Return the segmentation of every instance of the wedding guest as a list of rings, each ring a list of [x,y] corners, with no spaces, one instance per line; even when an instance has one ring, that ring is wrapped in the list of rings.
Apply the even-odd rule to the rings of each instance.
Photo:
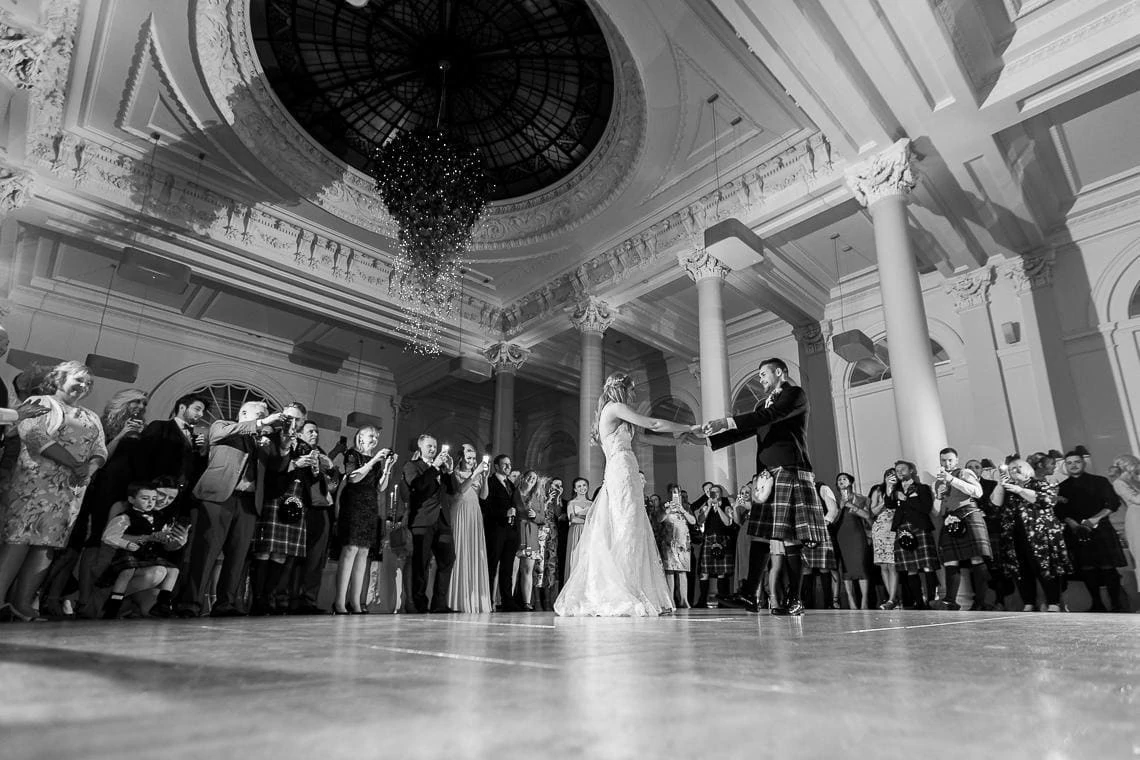
[[[1016,583],[1023,603],[1023,611],[1035,611],[1037,603],[1037,585],[1039,581],[1045,596],[1046,612],[1061,612],[1061,580],[1073,570],[1064,539],[1063,526],[1054,511],[1058,492],[1057,485],[1046,480],[1052,464],[1043,453],[1029,458],[1039,463],[1036,468],[1026,461],[1012,460],[991,498],[994,504],[1002,509],[1002,533],[999,545],[999,560],[1006,575]]]
[[[894,468],[889,468],[884,471],[882,480],[872,488],[868,496],[873,523],[871,527],[873,563],[878,566],[883,577],[887,598],[878,608],[891,611],[897,607],[900,597],[899,580],[894,561],[894,548],[896,536],[893,526],[895,511],[894,502],[889,497],[890,492],[889,479],[896,474]]]
[[[1127,565],[1119,539],[1108,517],[1119,508],[1120,500],[1110,481],[1104,477],[1087,473],[1085,458],[1075,451],[1069,451],[1064,458],[1067,478],[1060,483],[1056,515],[1066,524],[1066,537],[1076,571],[1088,590],[1091,601],[1090,612],[1106,612],[1100,592],[1102,586],[1107,590],[1112,612],[1125,611],[1127,606],[1123,598],[1120,573],[1115,568]]]
[[[492,612],[485,534],[479,499],[480,494],[485,490],[489,472],[489,460],[479,461],[475,447],[470,444],[463,444],[461,458],[451,476],[453,480],[453,493],[451,501],[455,559],[447,596],[447,606],[459,612],[480,614]]]
[[[182,617],[197,617],[204,609],[206,593],[218,556],[224,556],[217,582],[215,602],[210,614],[216,617],[244,616],[240,603],[240,591],[247,554],[264,504],[266,474],[284,469],[288,463],[269,436],[272,430],[288,425],[284,412],[270,414],[264,401],[247,401],[239,409],[237,421],[213,421],[208,434],[209,453],[207,467],[192,491],[199,503],[191,534],[189,558],[178,596],[178,614]]]
[[[19,373],[13,380],[13,386],[18,405],[15,409],[0,409],[0,425],[4,434],[0,438],[3,448],[0,458],[0,497],[6,493],[11,476],[15,469],[21,448],[17,423],[25,419],[30,419],[47,413],[49,408],[30,400],[30,396],[48,393],[44,385],[49,369],[33,365],[33,369]],[[3,498],[0,498],[0,522],[3,518]]]
[[[154,589],[159,589],[159,598],[155,604],[164,607],[157,616],[165,616],[170,607],[170,596],[178,578],[179,570],[169,553],[178,550],[186,543],[189,528],[174,521],[174,515],[159,507],[159,497],[156,485],[150,481],[128,484],[126,496],[127,510],[109,520],[102,536],[104,543],[115,549],[113,559],[101,579],[102,585],[111,585],[110,597],[102,608],[102,619],[118,619],[124,597]]]
[[[1124,454],[1115,459],[1109,471],[1109,477],[1116,493],[1125,505],[1125,512],[1123,521],[1125,538],[1132,558],[1132,569],[1136,575],[1137,585],[1140,586],[1140,459],[1130,454]]]
[[[733,519],[738,527],[735,544],[733,582],[736,587],[735,591],[739,592],[747,577],[749,552],[752,541],[745,531],[751,507],[752,480],[746,484],[741,486],[733,506]]]
[[[570,524],[566,551],[567,563],[566,577],[569,578],[574,566],[574,552],[579,540],[592,504],[587,495],[589,491],[590,484],[586,478],[578,477],[573,480],[572,487],[574,496],[566,506]]]
[[[489,577],[491,584],[498,578],[498,594],[503,611],[515,611],[517,607],[513,595],[513,571],[515,558],[519,548],[519,536],[516,524],[523,506],[518,486],[511,478],[512,464],[510,457],[504,453],[495,457],[493,464],[494,472],[485,482],[480,495],[484,512],[484,526],[486,534]],[[490,596],[494,597],[496,589],[490,588]]]
[[[193,485],[204,469],[206,462],[207,435],[196,429],[210,407],[207,399],[190,393],[177,399],[168,419],[151,421],[142,432],[139,441],[136,471],[140,478],[153,479],[163,476],[174,476],[183,487]]]
[[[147,406],[147,395],[143,390],[129,389],[115,394],[105,406],[101,420],[108,451],[108,460],[94,475],[85,493],[76,522],[72,529],[66,550],[57,554],[51,566],[41,599],[41,611],[51,617],[62,617],[61,595],[78,561],[78,584],[77,615],[94,619],[101,612],[91,604],[96,579],[106,571],[114,554],[114,549],[103,544],[102,535],[108,520],[111,506],[125,500],[127,485],[141,478],[137,463],[142,446],[140,438]]]
[[[824,518],[830,541],[821,543],[811,548],[805,546],[802,552],[802,579],[800,583],[800,598],[807,607],[814,608],[816,578],[818,578],[822,593],[822,603],[824,609],[838,608],[838,604],[835,598],[833,581],[838,570],[838,562],[836,557],[834,527],[839,515],[838,503],[834,492],[826,483],[818,481],[816,487],[820,502],[824,508]]]
[[[895,512],[892,527],[896,533],[895,548],[895,563],[901,581],[908,585],[914,609],[929,609],[929,601],[935,599],[935,583],[931,577],[940,566],[937,547],[933,536],[934,526],[932,518],[934,508],[933,493],[930,487],[918,481],[916,464],[900,459],[895,466],[895,473],[887,478],[888,490],[888,499],[895,504]]]
[[[978,477],[968,468],[959,467],[957,450],[947,447],[939,452],[941,467],[936,477],[934,491],[944,522],[939,541],[940,559],[945,569],[945,582],[944,597],[935,604],[941,609],[956,610],[961,609],[956,600],[960,586],[961,574],[964,568],[968,568],[976,598],[983,597],[987,584],[986,562],[990,562],[993,554],[983,514],[977,503],[984,493]],[[981,604],[975,604],[976,609],[981,609]]]
[[[536,471],[530,470],[522,475],[518,485],[524,508],[517,514],[517,527],[519,539],[517,554],[519,561],[516,600],[523,611],[533,611],[533,577],[535,561],[540,557],[539,534],[541,526],[545,524],[544,502],[549,483],[549,477],[539,475]]]
[[[998,469],[991,459],[969,460],[965,466],[977,476],[982,489],[982,496],[976,500],[982,512],[994,559],[987,563],[988,587],[995,594],[995,604],[990,604],[985,601],[986,589],[975,589],[975,602],[981,602],[981,609],[1004,609],[1004,600],[1015,590],[1012,581],[1004,576],[1000,562],[996,561],[998,555],[997,550],[1000,542],[1001,526],[999,508],[992,503],[991,498],[1000,477]]]
[[[335,596],[333,604],[333,614],[363,613],[366,609],[361,606],[361,598],[369,565],[369,551],[376,542],[380,523],[382,519],[381,505],[397,456],[393,451],[379,446],[379,430],[373,426],[364,426],[357,430],[353,447],[345,453],[344,460],[347,474],[338,493],[336,523],[341,549],[337,567]]]
[[[732,572],[735,558],[731,548],[731,539],[735,525],[732,515],[732,503],[724,494],[724,489],[719,485],[714,485],[710,490],[707,503],[708,510],[704,524],[705,543],[699,568],[702,594],[703,599],[695,606],[699,608],[711,608],[717,606],[719,580]]]
[[[289,608],[290,614],[309,615],[328,614],[318,605],[323,576],[328,559],[335,495],[334,466],[332,460],[319,446],[319,428],[316,422],[307,421],[301,428],[292,457],[293,472],[301,479],[303,488],[307,496],[305,514],[305,552],[302,559],[296,559],[291,570]]]
[[[534,582],[538,597],[538,602],[541,609],[548,611],[553,608],[553,603],[558,594],[559,582],[557,561],[558,551],[558,539],[557,526],[564,513],[562,507],[562,483],[560,478],[551,478],[543,506],[544,521],[539,530],[539,556],[534,565]]]
[[[64,546],[78,514],[85,491],[93,475],[106,462],[107,450],[101,422],[93,412],[78,404],[94,387],[90,369],[78,362],[70,361],[54,366],[46,381],[50,394],[30,397],[32,402],[48,409],[45,414],[19,421],[20,452],[5,495],[7,506],[0,529],[0,596],[4,595],[19,574],[19,581],[8,602],[1,607],[17,619],[27,621],[41,619],[31,605],[50,565],[52,551]]]
[[[453,469],[453,462],[446,448],[437,454],[438,441],[430,434],[422,434],[417,441],[417,452],[403,468],[402,482],[407,492],[407,521],[413,535],[413,589],[412,602],[417,612],[429,612],[427,589],[429,569],[433,556],[437,565],[433,593],[430,603],[430,611],[436,613],[453,612],[446,604],[451,572],[455,560],[450,511],[445,505],[453,484],[449,476]]]
[[[856,492],[854,476],[848,473],[841,473],[836,476],[836,497],[839,514],[836,524],[836,542],[844,586],[850,610],[856,608],[855,584],[859,587],[858,609],[869,609],[869,533],[872,521],[868,499]]]
[[[307,416],[307,409],[302,403],[293,401],[282,408],[288,425],[275,432],[271,439],[277,450],[274,455],[289,460],[285,470],[267,473],[265,480],[265,497],[264,506],[258,518],[251,548],[250,581],[252,597],[251,615],[285,614],[287,607],[277,608],[276,595],[286,572],[286,562],[299,558],[304,559],[307,545],[305,513],[308,495],[303,483],[303,474],[313,464],[310,456],[299,460],[297,438]]]
[[[681,489],[675,484],[669,484],[667,488],[669,499],[660,511],[657,519],[662,528],[659,548],[667,581],[677,608],[689,608],[688,593],[688,572],[691,560],[690,534],[689,529],[695,522],[695,517],[684,505],[681,498]]]

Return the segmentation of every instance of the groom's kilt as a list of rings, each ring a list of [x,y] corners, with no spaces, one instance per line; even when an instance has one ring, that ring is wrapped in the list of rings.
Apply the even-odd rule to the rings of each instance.
[[[966,529],[961,535],[953,535],[944,528],[940,534],[938,543],[940,560],[943,564],[952,561],[965,561],[975,557],[991,558],[993,553],[989,536],[982,511],[975,507],[965,507],[950,513],[958,517]]]
[[[797,543],[816,543],[815,547],[805,547],[804,556],[820,563],[812,566],[826,566],[826,558],[829,553],[834,557],[831,541],[825,522],[825,512],[817,492],[813,472],[791,468],[778,467],[771,470],[774,480],[771,496],[764,504],[754,504],[750,512],[747,528],[748,535],[763,539]]]

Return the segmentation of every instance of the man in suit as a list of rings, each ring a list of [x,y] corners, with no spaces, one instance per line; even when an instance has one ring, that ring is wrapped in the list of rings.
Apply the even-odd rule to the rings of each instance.
[[[524,509],[516,483],[511,479],[512,463],[509,455],[499,454],[494,459],[493,475],[484,481],[480,495],[484,517],[484,524],[492,599],[495,591],[496,566],[502,611],[518,611],[519,607],[513,601],[512,585],[514,561],[520,542],[516,524],[517,514]]]
[[[165,476],[174,477],[185,491],[193,484],[203,471],[206,461],[206,437],[195,431],[195,427],[209,408],[208,401],[195,395],[186,395],[176,401],[169,419],[151,421],[140,435],[141,445],[137,447],[139,459],[136,470],[141,480],[152,480]]]
[[[756,473],[769,472],[774,480],[771,495],[764,504],[753,504],[746,533],[755,539],[751,545],[748,578],[736,600],[752,611],[759,611],[756,595],[770,549],[769,541],[783,542],[785,551],[785,564],[793,589],[782,607],[772,607],[773,615],[801,615],[804,605],[796,598],[802,569],[802,550],[824,553],[832,550],[824,509],[818,494],[806,443],[808,400],[802,388],[791,384],[786,363],[777,357],[761,362],[758,377],[768,395],[753,412],[708,422],[704,429],[714,450],[734,444],[754,434],[757,442]]]
[[[282,411],[269,416],[265,402],[251,401],[242,405],[236,422],[217,420],[210,427],[208,439],[210,449],[208,463],[192,493],[199,502],[198,514],[193,527],[188,571],[179,595],[178,615],[182,617],[194,617],[200,614],[212,570],[220,552],[225,555],[217,585],[216,600],[211,615],[219,618],[246,614],[238,607],[238,596],[244,564],[264,502],[265,474],[269,471],[280,471],[288,466],[288,457],[281,454],[278,428],[289,426],[289,420]]]
[[[447,606],[447,596],[452,568],[455,560],[450,509],[446,499],[453,489],[451,476],[452,462],[446,450],[437,454],[438,443],[433,436],[424,433],[417,441],[418,454],[403,467],[402,481],[407,493],[407,523],[412,533],[412,573],[413,577],[412,600],[417,613],[428,611],[427,582],[432,556],[436,561],[436,573],[433,593],[430,603],[430,611],[434,613],[453,612]]]

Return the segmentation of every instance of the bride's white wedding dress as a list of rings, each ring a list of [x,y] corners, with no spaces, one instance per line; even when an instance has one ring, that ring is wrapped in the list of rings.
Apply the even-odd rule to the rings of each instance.
[[[555,612],[562,616],[655,616],[674,609],[651,526],[646,512],[638,464],[631,447],[632,430],[628,424],[622,424],[601,441],[606,460],[604,481],[587,519],[574,554],[573,569],[554,605]]]

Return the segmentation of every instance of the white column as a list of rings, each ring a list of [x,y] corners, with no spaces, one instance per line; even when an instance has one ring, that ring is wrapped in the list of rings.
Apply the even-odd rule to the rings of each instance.
[[[604,363],[602,339],[606,330],[613,324],[617,314],[605,302],[591,296],[579,303],[571,317],[572,324],[579,330],[581,341],[581,357],[579,405],[579,431],[578,444],[580,476],[588,478],[592,488],[601,484],[604,468],[604,459],[600,448],[592,445],[590,440],[598,401],[604,381]]]
[[[702,249],[690,255],[679,255],[679,262],[696,285],[698,297],[700,384],[702,409],[701,416],[704,421],[726,417],[729,413],[730,395],[727,344],[723,304],[723,291],[725,278],[729,271],[720,261]],[[730,449],[715,451],[705,448],[705,476],[707,480],[717,483],[730,490],[736,487],[735,462]]]
[[[515,344],[503,342],[493,345],[484,350],[484,355],[493,368],[495,379],[495,397],[492,432],[493,457],[504,453],[515,459],[514,444],[514,396],[516,372],[529,357],[530,352]]]
[[[909,191],[915,186],[909,140],[903,139],[875,157],[848,170],[847,181],[858,201],[868,207],[872,216],[882,301],[887,331],[895,403],[904,458],[914,461],[928,477],[939,469],[938,452],[948,444],[937,384],[922,291],[907,224],[906,204]]]

